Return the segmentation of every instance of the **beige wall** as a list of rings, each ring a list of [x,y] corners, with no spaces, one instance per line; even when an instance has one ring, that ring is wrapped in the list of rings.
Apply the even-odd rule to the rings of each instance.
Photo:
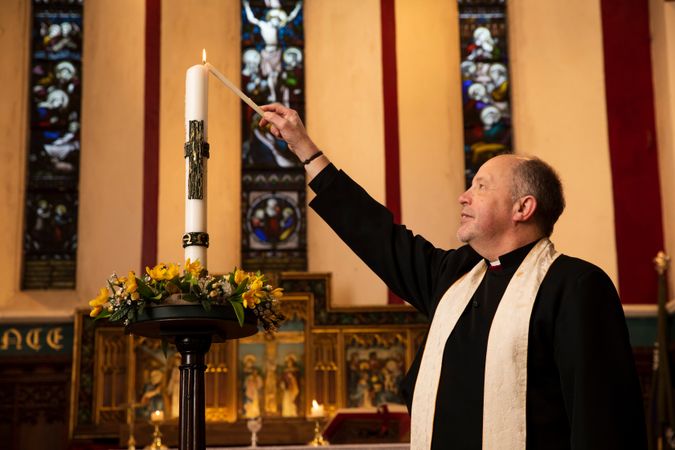
[[[82,114],[82,150],[81,163],[77,300],[94,297],[112,271],[123,274],[130,270],[140,270],[143,180],[144,68],[145,9],[143,2],[132,0],[89,0],[85,7],[84,34]]]
[[[384,160],[383,113],[379,0],[348,0],[340,1],[321,0],[305,3],[306,75],[306,101],[308,130],[318,144],[339,168],[343,168],[379,201],[384,201]],[[339,304],[374,304],[386,302],[386,288],[313,212],[308,212],[309,270],[333,273],[333,297]]]
[[[28,107],[26,101],[28,93],[28,45],[25,40],[30,28],[29,12],[24,0],[10,0],[0,3],[0,52],[3,56],[3,64],[0,64],[0,97],[2,101],[0,111],[0,143],[3,164],[0,164],[0,184],[2,188],[0,198],[0,228],[5,231],[5,239],[0,248],[0,260],[2,264],[0,271],[0,317],[7,313],[8,306],[17,295],[21,270],[20,264],[22,236],[23,174],[25,170],[25,147]]]
[[[82,148],[77,291],[19,292],[27,121],[29,0],[4,0],[0,2],[0,52],[5,63],[0,66],[0,141],[4,164],[0,165],[0,223],[9,238],[0,249],[0,319],[66,316],[91,298],[110,272],[139,268],[141,242],[143,126],[144,2],[133,0],[86,0],[82,126]],[[516,0],[510,2],[510,42],[515,144],[518,151],[542,156],[558,168],[566,187],[569,207],[553,235],[559,249],[601,265],[616,282],[616,259],[606,125],[599,2]],[[456,246],[457,199],[463,188],[462,128],[457,13],[455,2],[441,0],[396,1],[402,200],[403,222],[442,247]],[[378,200],[384,199],[384,143],[379,0],[309,0],[305,1],[307,126],[318,145]],[[199,62],[202,47],[206,47],[209,61],[232,80],[239,80],[239,0],[163,0],[162,7],[160,154],[159,261],[181,261],[184,205],[184,80],[186,68]],[[216,273],[228,270],[239,262],[240,130],[240,101],[212,77],[209,89],[209,139],[212,149],[209,164],[209,268]],[[674,83],[675,5],[651,0],[654,41],[654,72],[667,247],[673,244],[675,216],[673,197],[675,89]],[[333,296],[340,305],[385,304],[386,289],[310,210],[308,220],[309,270],[334,273]]]
[[[675,182],[675,108],[675,3],[668,3],[656,0],[650,0],[650,15],[652,38],[652,56],[657,132],[657,140],[659,151],[659,158],[662,206],[664,221],[665,247],[667,252],[672,256],[675,249]],[[669,286],[672,299],[675,286],[675,270],[669,270]]]
[[[397,50],[400,130],[402,219],[405,224],[440,247],[453,247],[458,244],[455,234],[458,223],[458,197],[464,188],[464,172],[462,105],[460,86],[461,80],[458,61],[460,57],[457,9],[452,2],[441,0],[426,0],[422,2],[396,1],[397,33]],[[421,36],[434,36],[430,39],[420,39]],[[424,193],[438,193],[430,195]]]
[[[544,2],[536,0],[511,1],[509,14],[513,117],[516,152],[536,155],[552,164],[560,173],[566,194],[567,208],[556,227],[552,239],[560,251],[591,261],[604,269],[616,284],[617,276],[612,190],[606,116],[601,20],[599,3],[586,0],[572,0],[564,2]]]

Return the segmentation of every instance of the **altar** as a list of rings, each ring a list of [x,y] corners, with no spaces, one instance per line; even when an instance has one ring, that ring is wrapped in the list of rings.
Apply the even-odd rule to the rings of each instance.
[[[322,423],[325,428],[336,414],[345,410],[360,411],[370,402],[388,401],[389,413],[381,418],[390,425],[397,411],[393,405],[405,408],[398,391],[401,374],[407,368],[426,329],[421,317],[410,309],[401,307],[341,310],[331,307],[330,274],[282,272],[275,281],[286,292],[281,310],[288,319],[271,341],[260,334],[236,341],[213,345],[205,357],[206,431],[208,448],[244,447],[251,442],[246,423],[254,413],[263,417],[263,424],[258,445],[262,448],[300,448],[312,439],[314,423],[310,416],[312,399],[324,406],[327,413]],[[135,439],[138,446],[151,442],[152,427],[148,422],[150,408],[144,405],[144,398],[156,391],[148,402],[162,404],[166,414],[161,427],[164,444],[174,448],[178,441],[177,360],[175,347],[170,346],[165,357],[159,340],[124,334],[124,326],[103,321],[94,321],[86,311],[79,311],[75,319],[75,352],[74,375],[71,391],[74,406],[70,418],[74,445],[89,439],[117,441],[119,447],[125,447],[129,437],[129,427],[133,422]],[[382,425],[361,426],[363,432],[349,440],[326,435],[330,442],[347,444],[330,448],[354,448],[352,442],[360,442],[356,448],[408,448],[400,427],[388,426],[386,436],[381,436]],[[288,389],[290,377],[298,389],[293,392]]]
[[[356,450],[410,450],[410,443],[402,443],[400,444],[362,444],[340,445],[332,445],[320,447],[323,449]],[[281,446],[277,447],[259,446],[258,449],[265,450],[304,450],[318,447],[306,446]],[[209,448],[209,450],[226,450],[235,449],[242,450],[242,447],[218,447],[216,448]]]

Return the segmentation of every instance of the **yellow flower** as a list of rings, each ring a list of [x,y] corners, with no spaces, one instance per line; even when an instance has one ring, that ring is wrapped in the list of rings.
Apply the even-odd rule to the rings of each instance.
[[[185,271],[186,273],[190,273],[194,278],[198,278],[200,273],[203,269],[201,264],[199,260],[197,260],[193,262],[191,262],[190,258],[188,258],[185,264]]]
[[[235,272],[234,278],[235,282],[237,285],[241,283],[242,281],[248,277],[248,274],[244,271],[240,269],[237,269]]]
[[[165,275],[165,279],[167,280],[171,280],[179,276],[180,274],[180,270],[179,266],[173,263],[170,263],[166,271]]]
[[[151,269],[146,266],[146,272],[154,281],[170,280],[179,276],[180,269],[178,265],[170,263],[168,267],[165,263],[160,263]]]
[[[251,282],[250,287],[249,289],[252,291],[257,291],[261,290],[263,286],[262,277],[258,277]]]
[[[281,298],[283,295],[283,288],[276,288],[271,291],[271,295],[276,298]]]
[[[104,287],[101,288],[97,297],[89,301],[89,305],[93,308],[90,313],[90,317],[96,317],[102,310],[104,305],[108,300],[108,289]]]
[[[243,303],[245,307],[248,307],[252,309],[255,308],[256,303],[255,293],[250,290],[242,294]]]
[[[91,307],[95,307],[104,305],[108,300],[109,295],[108,293],[108,289],[104,287],[101,287],[98,296],[88,302]]]
[[[159,263],[152,269],[150,269],[147,265],[146,268],[146,272],[152,279],[156,281],[160,281],[164,279],[167,268],[165,264],[163,263]]]
[[[127,293],[131,294],[137,291],[138,287],[135,274],[133,271],[130,271],[128,275],[127,279],[125,283],[125,289]]]

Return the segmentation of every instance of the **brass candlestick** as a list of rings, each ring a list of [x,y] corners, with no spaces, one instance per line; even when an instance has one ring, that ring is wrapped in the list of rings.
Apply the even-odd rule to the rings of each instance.
[[[150,423],[154,425],[153,439],[152,443],[146,446],[144,450],[168,450],[167,446],[163,445],[161,439],[162,435],[160,431],[160,425],[164,418],[164,411],[158,410],[151,413]]]
[[[159,423],[155,422],[154,425],[153,442],[144,448],[144,450],[168,450],[167,446],[163,445],[161,439],[162,435],[159,428]]]
[[[312,447],[327,446],[330,444],[323,436],[321,432],[320,419],[319,417],[315,418],[314,437],[312,441],[310,441],[307,445]]]
[[[140,405],[136,404],[132,404],[127,407],[127,424],[129,428],[129,436],[127,442],[127,450],[136,450],[136,443],[134,435],[135,421],[135,409]]]

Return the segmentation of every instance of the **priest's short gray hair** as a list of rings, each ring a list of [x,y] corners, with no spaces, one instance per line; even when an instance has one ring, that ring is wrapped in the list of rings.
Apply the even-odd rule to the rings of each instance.
[[[551,236],[555,224],[565,208],[565,202],[562,184],[557,172],[547,163],[537,157],[529,157],[524,159],[513,168],[514,179],[512,196],[514,201],[527,195],[532,195],[537,201],[537,206],[533,218],[545,236]]]

